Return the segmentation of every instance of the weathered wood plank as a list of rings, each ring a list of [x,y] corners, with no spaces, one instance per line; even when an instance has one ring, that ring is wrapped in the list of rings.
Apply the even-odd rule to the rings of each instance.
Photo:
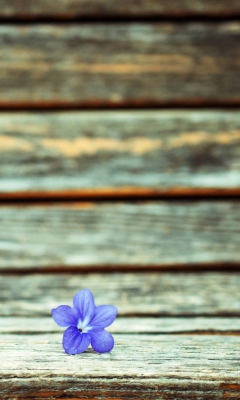
[[[157,202],[137,204],[132,203],[84,203],[64,204],[48,206],[25,206],[9,207],[5,206],[0,208],[0,249],[1,253],[0,266],[1,270],[31,268],[36,271],[40,268],[47,267],[69,266],[78,268],[82,267],[86,269],[106,267],[113,270],[122,266],[162,266],[192,266],[206,263],[210,264],[233,263],[239,265],[240,255],[239,239],[240,225],[240,212],[239,201],[230,201],[226,203],[216,201],[210,202],[163,202]]]
[[[19,270],[31,268],[36,271],[45,267],[68,267],[92,270],[104,267],[115,270],[119,268],[154,266],[158,267],[175,266],[187,266],[192,267],[204,264],[215,264],[224,265],[228,263],[239,265],[240,255],[240,212],[239,201],[223,203],[215,201],[209,202],[172,202],[163,201],[138,204],[130,203],[105,203],[101,204],[91,203],[56,204],[49,206],[32,206],[0,207],[0,221],[1,225],[0,236],[0,270],[12,269]]]
[[[134,17],[140,17],[151,16],[155,17],[162,16],[172,16],[176,17],[189,16],[235,16],[240,12],[240,6],[238,1],[234,0],[185,0],[180,2],[179,0],[171,0],[171,3],[164,0],[131,0],[131,2],[124,0],[117,2],[113,0],[56,0],[52,2],[45,0],[31,1],[33,0],[0,0],[0,17],[6,17],[23,18],[48,17],[66,19],[77,17],[86,17],[90,16],[101,17],[127,16]]]
[[[183,190],[194,189],[240,189],[240,116],[239,112],[221,111],[182,111],[94,112],[44,113],[6,113],[0,114],[0,197],[7,193],[43,191],[78,190],[78,195],[83,195],[86,189],[111,193],[142,193],[147,189],[161,192],[174,190],[179,193]]]
[[[101,106],[181,104],[240,104],[240,87],[239,70],[240,50],[239,46],[240,30],[240,22],[228,23],[195,23],[173,24],[169,23],[137,24],[128,24],[36,25],[1,25],[0,30],[1,57],[0,68],[0,107],[16,107]]]
[[[26,316],[24,317],[49,316],[50,310],[61,304],[71,305],[72,298],[80,289],[89,288],[93,292],[97,304],[113,304],[118,308],[119,316],[149,316],[219,316],[240,316],[240,274],[236,273],[229,274],[225,273],[149,273],[82,274],[40,274],[16,276],[0,276],[0,315],[8,317]]]
[[[85,203],[62,204],[47,206],[23,206],[9,207],[5,206],[0,208],[0,221],[1,225],[0,236],[0,270],[6,270],[10,268],[18,270],[31,268],[36,271],[45,267],[66,267],[92,269],[106,267],[113,270],[119,268],[154,266],[158,267],[173,266],[190,266],[207,264],[220,264],[235,263],[239,266],[240,254],[240,209],[238,201],[225,203],[217,202],[167,202],[161,201],[141,204],[121,203],[107,203],[103,204]]]
[[[80,355],[74,356],[69,356],[64,353],[61,347],[61,334],[42,334],[40,335],[21,335],[19,341],[19,335],[2,335],[0,351],[1,361],[0,372],[1,378],[1,398],[5,400],[33,398],[38,399],[78,399],[86,398],[97,399],[119,399],[131,398],[135,400],[159,398],[170,399],[184,399],[188,398],[195,399],[205,398],[212,399],[224,398],[230,396],[235,399],[239,398],[240,379],[239,366],[239,356],[240,336],[200,335],[115,335],[115,349],[109,354],[96,354],[91,349]]]
[[[228,317],[211,317],[160,317],[156,318],[136,317],[118,317],[111,326],[106,329],[113,333],[146,333],[156,334],[169,333],[221,333],[225,334],[236,333],[240,334],[240,318]],[[51,317],[0,317],[0,333],[9,334],[24,334],[51,333],[61,332],[64,330],[56,324]]]

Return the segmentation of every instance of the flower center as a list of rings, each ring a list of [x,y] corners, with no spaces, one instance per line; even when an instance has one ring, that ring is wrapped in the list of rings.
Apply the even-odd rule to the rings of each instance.
[[[93,328],[90,326],[88,326],[89,320],[88,316],[87,318],[86,316],[84,320],[79,319],[78,322],[77,327],[79,331],[79,332],[84,333],[85,333],[91,330]]]

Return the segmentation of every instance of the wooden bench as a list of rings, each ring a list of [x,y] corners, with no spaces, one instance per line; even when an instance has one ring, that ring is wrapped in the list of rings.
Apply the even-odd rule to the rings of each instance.
[[[0,0],[0,285],[0,400],[165,399],[240,399],[240,238],[240,112],[240,2],[236,0],[171,0],[116,1],[110,0]],[[118,318],[109,329],[116,339],[112,353],[99,354],[90,349],[80,355],[70,356],[64,353],[61,344],[62,330],[51,319],[50,310],[60,304],[70,304],[74,294],[85,287],[91,289],[98,304],[114,304],[119,310]]]

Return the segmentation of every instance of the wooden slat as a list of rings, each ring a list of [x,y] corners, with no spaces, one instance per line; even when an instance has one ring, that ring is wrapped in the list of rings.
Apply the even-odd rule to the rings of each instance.
[[[84,274],[57,274],[40,274],[17,276],[0,276],[0,315],[7,317],[25,317],[50,316],[50,310],[61,304],[71,305],[73,296],[81,289],[88,288],[93,292],[97,305],[104,304],[114,304],[118,309],[120,317],[133,316],[140,317],[149,316],[209,316],[213,317],[226,316],[240,316],[240,274],[236,273],[229,274],[225,273],[153,273],[144,273]]]
[[[153,264],[161,264],[235,261],[239,260],[238,238],[239,226],[239,205],[234,203],[226,204],[216,203],[182,204],[168,205],[167,203],[139,205],[124,204],[114,205],[108,204],[98,206],[90,203],[85,205],[77,204],[73,207],[68,205],[49,207],[9,208],[5,207],[0,210],[2,231],[1,236],[1,267],[17,267],[72,265],[90,265]],[[211,240],[214,231],[214,244]],[[146,241],[146,232],[148,237]]]
[[[195,23],[173,24],[169,23],[137,24],[121,24],[43,25],[1,25],[0,30],[1,53],[0,72],[0,107],[26,107],[119,106],[175,104],[191,105],[198,104],[240,104],[240,87],[239,70],[240,50],[239,46],[240,22],[229,23]]]
[[[240,6],[238,0],[193,0],[195,1],[187,0],[182,1],[176,0],[171,0],[171,3],[164,0],[145,0],[141,1],[133,0],[130,1],[124,0],[117,2],[113,0],[56,0],[52,2],[45,0],[31,1],[33,0],[0,0],[0,16],[5,17],[24,18],[47,17],[67,19],[77,17],[85,17],[89,16],[100,17],[128,16],[137,17],[154,16],[152,17],[163,16],[172,16],[176,17],[200,15],[219,16],[234,16],[240,12]]]
[[[182,317],[177,318],[171,317],[145,318],[147,317],[129,317],[131,318],[118,317],[111,326],[106,329],[112,333],[141,333],[150,334],[175,333],[205,333],[240,334],[240,318],[228,317],[229,318],[223,317],[219,318],[210,316],[211,317],[190,317],[186,318]],[[0,333],[9,334],[29,334],[62,332],[63,328],[59,327],[50,317],[0,317]]]
[[[116,348],[109,354],[98,354],[90,350],[78,356],[69,356],[64,353],[61,347],[61,334],[42,334],[40,335],[2,335],[0,351],[1,361],[0,369],[1,379],[1,396],[3,400],[15,399],[20,400],[33,398],[37,400],[43,399],[111,399],[115,400],[129,398],[136,400],[157,398],[172,399],[200,398],[215,399],[230,397],[238,400],[240,386],[239,357],[240,336],[196,335],[140,335],[115,335]]]
[[[81,203],[46,206],[32,206],[0,207],[0,249],[1,253],[0,264],[1,270],[30,268],[35,271],[44,267],[70,266],[74,268],[82,267],[89,270],[105,266],[109,269],[114,269],[118,267],[143,266],[187,266],[192,267],[193,265],[231,263],[239,265],[240,254],[239,239],[240,213],[239,201],[225,203],[215,201],[211,202],[158,202],[138,204],[125,203],[105,203],[101,204],[89,203]]]
[[[233,189],[240,193],[240,116],[238,112],[222,111],[183,111],[101,112],[35,113],[0,113],[0,199],[24,191],[26,196],[51,196],[62,190],[61,195],[67,197],[71,194],[76,196],[97,195],[152,195],[157,193],[194,194],[204,189],[212,193],[220,189],[228,190]]]

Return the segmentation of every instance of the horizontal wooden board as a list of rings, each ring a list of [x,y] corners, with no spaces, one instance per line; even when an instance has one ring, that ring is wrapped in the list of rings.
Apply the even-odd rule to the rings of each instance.
[[[216,201],[208,202],[172,202],[162,201],[146,203],[83,203],[63,204],[48,206],[32,206],[0,207],[0,222],[1,226],[0,235],[0,266],[1,270],[30,268],[36,271],[43,268],[61,266],[86,269],[106,267],[113,270],[121,266],[127,267],[166,266],[187,266],[192,267],[193,265],[231,263],[239,265],[240,257],[239,237],[240,229],[240,212],[239,201],[220,202]]]
[[[43,195],[49,196],[57,191],[65,191],[62,195],[68,196],[69,190],[78,191],[77,196],[86,195],[86,190],[90,190],[92,195],[100,192],[110,195],[117,193],[129,195],[159,193],[168,193],[173,191],[177,194],[191,190],[195,193],[202,189],[212,190],[221,189],[234,189],[240,192],[240,113],[228,111],[133,111],[45,113],[0,113],[0,198],[7,194],[14,194],[25,191],[26,198],[35,192],[35,197]]]
[[[0,0],[0,16],[3,18],[11,17],[12,18],[23,18],[46,17],[66,19],[77,17],[112,17],[116,16],[121,17],[143,17],[150,16],[154,17],[169,16],[179,17],[186,16],[234,16],[240,12],[240,6],[238,0],[185,0],[180,2],[179,0],[171,0],[171,3],[164,0],[131,0],[131,2],[124,0],[117,2],[113,0],[55,0],[53,3],[48,0],[40,0],[36,1],[26,0]]]
[[[61,304],[71,305],[73,296],[80,290],[87,287],[93,292],[97,305],[104,304],[111,304],[117,306],[119,317],[127,317],[134,316],[139,317],[182,316],[211,316],[240,317],[240,274],[236,273],[229,274],[225,273],[157,273],[149,272],[144,273],[82,274],[38,274],[17,276],[11,275],[0,275],[0,315],[6,317],[25,317],[50,316],[50,310]]]
[[[89,349],[85,353],[75,356],[69,356],[64,353],[61,347],[61,334],[43,334],[39,335],[2,335],[0,351],[1,361],[0,371],[1,379],[1,398],[5,400],[33,398],[37,400],[42,399],[112,399],[116,400],[130,398],[135,400],[159,398],[170,399],[202,399],[206,398],[211,400],[228,397],[238,399],[240,386],[239,357],[240,336],[198,335],[115,335],[115,346],[112,352],[108,354],[98,354]]]
[[[137,204],[132,203],[107,203],[103,204],[89,203],[58,204],[50,206],[32,206],[0,207],[0,270],[12,269],[16,270],[31,269],[36,271],[43,268],[71,267],[76,270],[79,268],[91,270],[105,268],[115,270],[119,268],[146,268],[146,266],[164,267],[169,266],[185,266],[192,267],[205,264],[209,265],[214,264],[222,265],[235,264],[239,266],[240,256],[240,212],[239,201],[222,202],[172,202],[163,201]]]
[[[240,104],[240,87],[239,70],[240,50],[239,46],[240,30],[240,22],[229,22],[227,23],[203,23],[101,24],[41,25],[1,25],[0,30],[1,59],[0,66],[0,107],[28,107],[117,106],[183,104]]]
[[[238,202],[220,203],[215,201],[209,202],[178,203],[158,202],[138,204],[124,203],[110,204],[79,203],[47,206],[32,206],[0,207],[1,230],[0,235],[0,269],[5,270],[12,269],[19,270],[31,268],[36,271],[45,267],[66,267],[92,269],[106,267],[112,269],[133,267],[160,266],[190,266],[208,264],[220,264],[235,263],[239,265],[240,256],[239,237],[240,210]]]
[[[165,333],[204,333],[240,334],[240,318],[228,317],[211,317],[160,317],[156,318],[144,317],[118,317],[111,326],[107,328],[108,332],[121,334],[130,333],[160,334]],[[64,330],[56,324],[51,317],[0,317],[0,334],[28,334],[51,333],[61,332]]]

